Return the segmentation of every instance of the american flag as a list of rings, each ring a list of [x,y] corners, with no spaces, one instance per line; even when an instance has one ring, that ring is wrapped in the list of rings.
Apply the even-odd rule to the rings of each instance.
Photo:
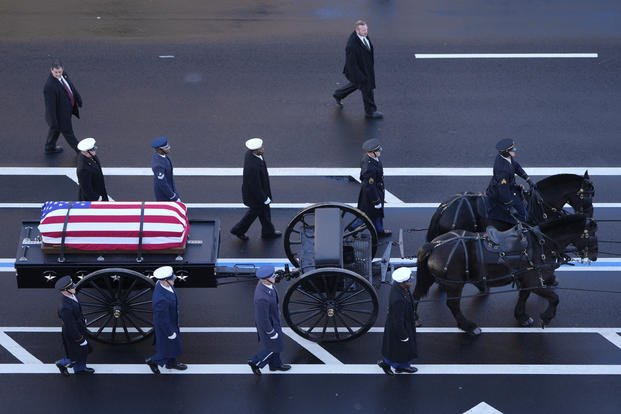
[[[69,209],[69,217],[65,233],[65,246],[79,250],[94,251],[136,251],[138,246],[141,212],[141,202],[81,202],[49,201],[44,203],[39,228],[43,243],[50,245],[61,245],[64,224]],[[189,229],[186,206],[180,202],[146,202],[144,208],[142,239],[142,249],[146,251],[179,248],[184,248]]]

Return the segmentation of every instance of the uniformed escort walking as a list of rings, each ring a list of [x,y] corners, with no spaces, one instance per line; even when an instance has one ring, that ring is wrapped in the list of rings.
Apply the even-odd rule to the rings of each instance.
[[[493,167],[493,175],[487,188],[486,193],[490,201],[490,205],[488,213],[490,219],[504,222],[512,224],[516,223],[515,219],[525,222],[527,213],[522,192],[522,187],[516,184],[515,177],[516,174],[528,182],[529,186],[534,190],[535,184],[521,166],[515,159],[517,149],[512,139],[502,139],[495,145],[498,152]]]
[[[268,364],[270,371],[288,371],[292,366],[282,363],[280,355],[283,349],[283,344],[282,331],[279,313],[279,303],[278,294],[274,285],[275,281],[274,266],[264,266],[257,269],[256,276],[259,280],[254,292],[255,322],[258,336],[263,349],[250,359],[248,363],[255,375],[261,375],[261,368]]]
[[[173,174],[173,165],[168,155],[171,149],[167,137],[161,136],[152,141],[151,146],[154,150],[151,166],[153,171],[154,191],[156,201],[182,201],[176,189]]]
[[[177,361],[177,357],[182,354],[182,344],[180,335],[177,297],[174,287],[175,276],[172,267],[168,266],[164,266],[156,269],[153,274],[158,281],[155,287],[152,300],[153,323],[155,336],[156,353],[145,361],[154,374],[160,374],[159,367],[164,366],[168,369],[173,369],[182,371],[187,369],[187,365]]]
[[[358,200],[357,208],[363,211],[373,223],[377,232],[378,236],[383,237],[391,236],[392,232],[384,228],[383,224],[385,196],[383,169],[382,163],[380,159],[382,148],[378,139],[370,139],[363,143],[362,148],[365,152],[361,160],[361,170],[360,175],[361,187]]]
[[[55,282],[55,287],[62,295],[62,304],[58,312],[59,317],[62,322],[62,340],[65,353],[65,357],[55,362],[61,374],[65,376],[69,376],[68,368],[72,367],[76,375],[84,375],[93,374],[95,370],[86,366],[87,355],[91,352],[91,347],[86,336],[87,332],[86,321],[75,293],[76,293],[75,286],[70,276],[63,276]]]
[[[79,192],[78,197],[79,201],[108,201],[108,196],[100,162],[96,154],[97,147],[95,138],[85,138],[78,143],[78,150],[80,151],[77,162],[77,173],[79,188]]]
[[[389,294],[389,310],[387,315],[383,337],[382,352],[383,360],[377,362],[387,375],[394,375],[393,367],[397,373],[417,373],[417,368],[411,366],[411,362],[418,356],[416,338],[415,315],[413,300],[410,290],[411,268],[401,267],[392,272],[393,283]]]
[[[264,239],[272,239],[280,237],[283,233],[276,231],[271,220],[271,213],[270,204],[272,201],[272,197],[268,172],[264,158],[263,140],[259,138],[253,138],[246,141],[245,145],[247,149],[244,160],[242,188],[242,199],[248,210],[239,222],[235,224],[229,232],[245,242],[249,237],[245,234],[258,216],[262,227],[261,236]]]

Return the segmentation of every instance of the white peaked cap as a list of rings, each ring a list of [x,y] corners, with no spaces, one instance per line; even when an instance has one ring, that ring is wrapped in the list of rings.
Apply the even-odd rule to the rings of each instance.
[[[394,281],[399,283],[407,281],[411,276],[412,271],[410,268],[406,267],[401,267],[392,272],[392,278]]]
[[[256,150],[262,147],[263,145],[263,140],[260,138],[254,138],[247,140],[245,144],[248,149],[251,150]]]
[[[153,274],[156,279],[161,280],[169,278],[173,276],[173,268],[170,266],[163,266],[156,269]]]
[[[82,151],[86,151],[90,150],[95,146],[96,142],[94,138],[89,137],[84,139],[79,142],[77,146],[78,150]]]

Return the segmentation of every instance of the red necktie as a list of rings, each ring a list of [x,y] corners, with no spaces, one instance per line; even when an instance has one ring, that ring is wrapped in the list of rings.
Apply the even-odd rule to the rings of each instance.
[[[70,99],[72,106],[72,108],[75,104],[75,99],[73,94],[70,88],[64,78],[61,78],[61,83],[66,91]]]

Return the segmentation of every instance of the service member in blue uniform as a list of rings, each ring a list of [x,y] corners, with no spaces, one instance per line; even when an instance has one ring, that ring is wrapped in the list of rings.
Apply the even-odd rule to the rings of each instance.
[[[262,227],[261,236],[264,239],[274,239],[280,237],[282,233],[276,230],[271,220],[271,212],[270,205],[272,201],[272,197],[268,172],[264,158],[263,140],[259,138],[253,138],[246,141],[245,145],[247,149],[244,160],[243,170],[242,191],[242,199],[244,204],[249,208],[240,221],[234,225],[229,232],[245,242],[249,237],[245,234],[254,221],[259,218]]]
[[[171,149],[167,137],[161,136],[152,141],[151,146],[154,150],[151,166],[153,171],[154,191],[156,201],[182,201],[176,189],[173,174],[173,165],[168,155]]]
[[[254,292],[255,322],[259,339],[264,348],[247,362],[255,375],[261,375],[261,368],[268,364],[270,371],[288,371],[292,366],[282,363],[280,357],[283,347],[282,331],[279,313],[279,301],[277,292],[274,285],[275,281],[274,266],[264,266],[257,269],[256,276],[259,280]]]
[[[155,287],[152,300],[153,323],[155,336],[156,353],[145,361],[154,374],[160,374],[159,367],[164,366],[168,369],[173,369],[182,371],[187,369],[187,365],[177,361],[177,357],[182,354],[182,345],[179,326],[179,317],[177,296],[174,287],[175,276],[172,267],[168,266],[164,266],[154,270],[154,276],[158,281]]]
[[[410,289],[411,268],[401,267],[392,272],[392,278],[393,282],[389,297],[389,310],[387,315],[383,337],[382,352],[383,360],[377,362],[387,375],[394,375],[393,367],[397,373],[417,373],[417,369],[410,364],[418,355],[416,338],[415,315],[413,300]]]
[[[363,211],[373,223],[379,237],[391,236],[392,232],[383,228],[385,195],[383,169],[382,163],[380,159],[382,148],[378,139],[371,139],[364,142],[362,147],[365,152],[361,160],[361,168],[360,177],[361,187],[358,200],[357,208]]]
[[[77,175],[79,187],[79,192],[78,197],[79,201],[108,201],[108,196],[102,171],[100,161],[96,154],[97,148],[95,138],[85,138],[78,143],[78,150],[80,151],[77,162]]]
[[[526,221],[526,210],[521,186],[516,183],[515,178],[516,174],[528,182],[532,190],[536,185],[515,159],[517,149],[512,139],[502,139],[496,145],[498,153],[495,159],[493,170],[493,175],[487,188],[486,193],[490,201],[489,218],[509,223],[516,224],[512,216],[522,221]]]
[[[87,331],[86,324],[86,320],[82,312],[81,307],[75,294],[76,293],[75,286],[70,276],[63,276],[55,282],[55,287],[62,295],[62,304],[58,312],[59,317],[62,322],[62,339],[65,352],[65,357],[55,362],[55,363],[62,375],[69,376],[68,368],[72,367],[76,375],[93,374],[95,370],[86,366],[87,355],[91,352],[91,348],[86,336]]]

